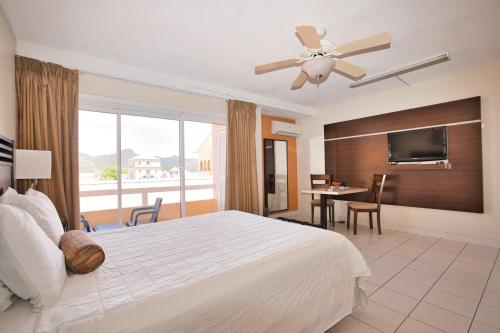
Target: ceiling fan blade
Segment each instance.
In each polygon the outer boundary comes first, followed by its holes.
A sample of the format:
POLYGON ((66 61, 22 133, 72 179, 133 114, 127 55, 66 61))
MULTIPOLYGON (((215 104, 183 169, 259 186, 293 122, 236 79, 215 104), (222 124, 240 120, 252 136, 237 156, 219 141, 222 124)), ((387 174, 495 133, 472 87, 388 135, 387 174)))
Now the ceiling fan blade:
POLYGON ((387 32, 381 33, 364 38, 348 43, 339 46, 335 48, 335 53, 341 56, 344 56, 350 54, 355 54, 372 51, 390 46, 392 39, 391 34, 387 32))
POLYGON ((333 70, 352 79, 357 80, 363 77, 366 73, 365 69, 364 69, 349 62, 342 60, 337 59, 335 62, 334 68, 333 70))
POLYGON ((298 60, 296 59, 286 59, 288 60, 284 60, 258 66, 255 67, 255 72, 256 74, 260 74, 276 70, 294 66, 298 64, 298 60))
POLYGON ((300 73, 293 83, 290 89, 293 90, 294 90, 298 89, 302 87, 306 81, 308 77, 306 73, 303 71, 300 72, 300 73))
POLYGON ((297 34, 299 38, 304 46, 310 49, 321 49, 320 37, 319 36, 314 26, 300 26, 296 27, 297 34))

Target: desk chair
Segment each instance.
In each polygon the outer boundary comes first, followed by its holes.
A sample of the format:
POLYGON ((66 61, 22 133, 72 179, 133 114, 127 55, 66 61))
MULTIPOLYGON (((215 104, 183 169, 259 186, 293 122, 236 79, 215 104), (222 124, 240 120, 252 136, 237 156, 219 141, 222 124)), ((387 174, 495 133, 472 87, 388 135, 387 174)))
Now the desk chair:
POLYGON ((349 230, 350 224, 350 217, 351 209, 354 213, 354 234, 357 234, 357 216, 358 212, 365 212, 369 213, 369 217, 370 229, 373 229, 373 222, 372 213, 377 213, 377 218, 378 234, 381 235, 381 230, 380 211, 382 195, 386 176, 385 174, 375 174, 373 178, 372 186, 370 196, 370 203, 362 202, 347 202, 347 227, 349 230))
MULTIPOLYGON (((311 189, 315 189, 326 190, 331 184, 332 179, 331 175, 323 174, 310 174, 311 185, 311 189)), ((333 199, 327 199, 327 209, 330 218, 330 222, 334 224, 334 205, 335 203, 333 199)), ((314 224, 314 213, 315 207, 320 207, 320 199, 315 199, 315 195, 312 193, 311 206, 311 223, 314 224)))

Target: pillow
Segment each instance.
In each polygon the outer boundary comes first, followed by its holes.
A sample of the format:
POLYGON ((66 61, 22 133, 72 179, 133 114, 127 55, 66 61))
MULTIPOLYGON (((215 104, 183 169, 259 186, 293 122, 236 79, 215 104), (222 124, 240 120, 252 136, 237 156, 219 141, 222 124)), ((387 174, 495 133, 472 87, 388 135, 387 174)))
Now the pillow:
POLYGON ((63 251, 67 267, 72 273, 83 274, 88 273, 96 269, 104 262, 105 256, 103 249, 98 244, 82 231, 78 230, 73 230, 65 233, 61 238, 60 247, 63 251))
POLYGON ((55 244, 57 247, 59 244, 60 238, 64 232, 61 221, 55 208, 49 198, 42 193, 34 190, 28 190, 27 195, 18 194, 15 189, 9 188, 0 198, 0 203, 8 204, 22 209, 26 211, 31 215, 32 215, 38 225, 55 244))
POLYGON ((2 281, 0 281, 0 312, 3 312, 8 309, 13 302, 14 302, 13 293, 4 285, 2 281))
POLYGON ((31 302, 36 310, 53 305, 58 299, 66 279, 66 271, 63 253, 54 244, 41 229, 30 214, 23 210, 14 206, 4 204, 0 204, 0 280, 16 295, 31 302))

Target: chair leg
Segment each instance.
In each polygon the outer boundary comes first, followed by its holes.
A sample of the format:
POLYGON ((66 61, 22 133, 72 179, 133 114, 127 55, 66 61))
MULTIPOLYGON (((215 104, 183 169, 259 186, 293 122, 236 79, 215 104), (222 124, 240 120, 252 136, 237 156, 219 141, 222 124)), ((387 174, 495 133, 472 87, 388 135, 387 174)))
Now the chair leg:
POLYGON ((358 234, 357 233, 357 217, 358 213, 355 209, 354 212, 354 235, 358 234))
POLYGON ((369 221, 370 229, 373 229, 373 221, 372 212, 369 212, 369 221))
POLYGON ((377 211, 377 220, 378 234, 381 235, 381 226, 380 215, 380 211, 377 211))
POLYGON ((311 224, 314 224, 314 207, 315 209, 314 205, 311 205, 311 224))
POLYGON ((329 215, 330 221, 331 223, 332 221, 332 207, 334 206, 330 206, 329 209, 329 213, 330 217, 329 215))
POLYGON ((347 215, 347 219, 346 223, 347 225, 347 229, 350 229, 350 223, 351 209, 352 208, 348 207, 347 215))
POLYGON ((336 228, 335 227, 335 207, 333 204, 331 208, 332 210, 332 229, 336 228))

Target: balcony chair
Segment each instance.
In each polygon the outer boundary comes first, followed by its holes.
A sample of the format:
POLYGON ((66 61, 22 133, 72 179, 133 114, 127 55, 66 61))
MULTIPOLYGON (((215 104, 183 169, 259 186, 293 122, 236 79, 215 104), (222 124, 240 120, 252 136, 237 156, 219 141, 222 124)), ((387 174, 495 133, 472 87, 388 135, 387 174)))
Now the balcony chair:
POLYGON ((350 217, 351 209, 354 213, 354 234, 357 235, 357 216, 358 212, 365 212, 369 213, 369 219, 370 229, 373 229, 373 222, 372 213, 377 213, 377 220, 378 234, 381 235, 381 227, 380 214, 382 195, 386 178, 386 174, 374 174, 370 197, 371 202, 347 202, 347 227, 349 230, 350 224, 350 217))
MULTIPOLYGON (((131 212, 129 220, 126 225, 122 223, 99 224, 92 227, 93 231, 102 231, 119 229, 120 228, 136 226, 151 223, 157 223, 158 217, 161 207, 162 202, 162 198, 158 197, 155 201, 155 205, 136 208, 134 208, 131 212), (139 221, 139 216, 151 215, 149 219, 145 221, 139 221)), ((85 230, 90 231, 89 221, 81 214, 81 221, 83 225, 85 230)))

